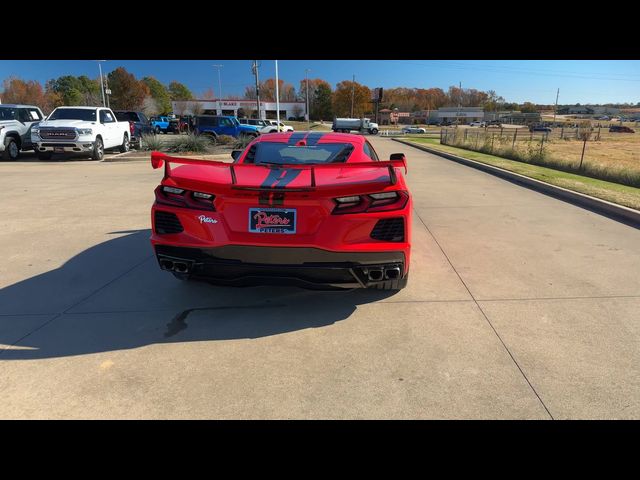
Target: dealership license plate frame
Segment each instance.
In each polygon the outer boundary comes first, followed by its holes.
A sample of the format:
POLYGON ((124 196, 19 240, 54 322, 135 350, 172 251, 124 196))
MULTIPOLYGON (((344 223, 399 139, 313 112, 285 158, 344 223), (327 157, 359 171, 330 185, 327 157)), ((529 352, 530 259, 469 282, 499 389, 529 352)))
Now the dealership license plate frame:
POLYGON ((293 208, 249 208, 248 229, 250 233, 288 234, 296 234, 297 230, 297 209, 293 208), (292 224, 284 225, 275 225, 271 227, 257 228, 258 220, 254 215, 261 212, 272 215, 277 214, 280 216, 284 214, 283 218, 289 219, 292 224))

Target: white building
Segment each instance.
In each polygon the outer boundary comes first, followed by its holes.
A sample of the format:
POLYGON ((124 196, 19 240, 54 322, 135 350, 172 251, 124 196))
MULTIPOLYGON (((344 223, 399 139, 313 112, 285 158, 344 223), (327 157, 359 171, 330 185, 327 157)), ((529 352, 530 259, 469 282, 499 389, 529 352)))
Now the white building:
MULTIPOLYGON (((260 102, 260 116, 256 115, 257 105, 256 100, 221 100, 215 99, 208 100, 172 101, 173 113, 177 115, 189 115, 193 114, 194 110, 200 110, 201 114, 206 115, 229 115, 241 118, 246 117, 276 119, 276 102, 260 102)), ((281 120, 287 120, 292 117, 303 117, 305 114, 305 102, 279 102, 280 114, 281 120)))

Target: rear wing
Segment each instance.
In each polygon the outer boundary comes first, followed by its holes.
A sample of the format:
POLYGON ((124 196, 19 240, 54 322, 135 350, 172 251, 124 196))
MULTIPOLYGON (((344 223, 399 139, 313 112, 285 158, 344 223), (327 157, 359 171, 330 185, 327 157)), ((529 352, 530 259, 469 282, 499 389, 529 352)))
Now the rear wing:
POLYGON ((380 181, 380 176, 366 183, 385 183, 389 185, 396 185, 397 179, 396 168, 403 168, 407 172, 406 160, 404 156, 395 160, 351 163, 336 163, 303 165, 299 164, 280 164, 276 165, 254 164, 241 164, 190 158, 174 157, 155 151, 151 153, 151 164, 154 169, 165 167, 165 178, 171 177, 171 164, 206 166, 219 173, 228 172, 229 176, 223 176, 226 180, 222 182, 218 178, 218 183, 223 183, 232 189, 265 191, 266 190, 282 190, 283 186, 268 187, 270 186, 245 184, 237 178, 245 178, 253 173, 257 173, 266 169, 271 171, 286 170, 310 171, 309 186, 286 188, 287 191, 313 191, 319 188, 331 188, 337 185, 318 185, 316 180, 318 172, 328 172, 332 170, 337 171, 343 169, 378 169, 385 170, 388 174, 388 179, 380 181))

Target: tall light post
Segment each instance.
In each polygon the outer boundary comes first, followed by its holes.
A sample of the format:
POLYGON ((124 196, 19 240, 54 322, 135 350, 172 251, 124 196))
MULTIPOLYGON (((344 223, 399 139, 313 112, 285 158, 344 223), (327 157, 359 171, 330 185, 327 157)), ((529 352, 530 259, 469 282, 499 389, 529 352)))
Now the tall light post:
POLYGON ((355 75, 353 75, 352 87, 351 104, 351 118, 354 118, 354 102, 355 84, 355 75))
POLYGON ((104 83, 102 71, 100 62, 104 62, 107 60, 97 60, 99 68, 100 75, 101 93, 102 93, 103 107, 106 107, 105 95, 104 88, 104 83))
POLYGON ((220 69, 224 66, 221 64, 214 64, 213 67, 217 68, 218 72, 219 88, 218 95, 219 99, 222 99, 223 95, 222 96, 220 69))
POLYGON ((280 121, 279 100, 279 90, 278 69, 278 60, 275 60, 275 80, 276 86, 275 84, 276 96, 276 104, 277 128, 278 133, 280 130, 280 121))
POLYGON ((312 69, 305 69, 306 85, 306 113, 308 126, 308 130, 310 130, 310 121, 309 102, 309 93, 308 72, 312 71, 310 70, 312 69))

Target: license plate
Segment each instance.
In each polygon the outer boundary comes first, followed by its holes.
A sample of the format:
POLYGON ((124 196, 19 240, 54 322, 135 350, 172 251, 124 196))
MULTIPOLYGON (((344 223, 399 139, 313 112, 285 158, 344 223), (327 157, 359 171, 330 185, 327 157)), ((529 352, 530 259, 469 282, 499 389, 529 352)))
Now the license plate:
POLYGON ((64 147, 54 147, 54 153, 64 153, 64 147))
POLYGON ((249 208, 249 232, 258 233, 271 233, 292 234, 296 234, 296 209, 258 208, 249 208))

